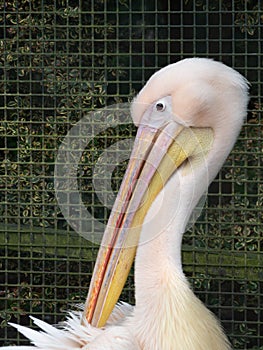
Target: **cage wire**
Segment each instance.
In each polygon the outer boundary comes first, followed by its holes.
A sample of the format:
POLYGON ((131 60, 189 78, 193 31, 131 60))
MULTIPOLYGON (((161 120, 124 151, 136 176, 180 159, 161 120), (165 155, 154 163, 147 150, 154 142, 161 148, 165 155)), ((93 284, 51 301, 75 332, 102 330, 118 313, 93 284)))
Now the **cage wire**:
MULTIPOLYGON (((0 345, 26 344, 27 340, 8 325, 8 321, 31 326, 28 315, 34 315, 51 323, 57 323, 65 317, 65 311, 74 304, 84 302, 99 246, 79 236, 64 218, 55 197, 54 184, 54 167, 58 150, 66 134, 84 116, 90 112, 111 104, 130 101, 154 72, 165 65, 187 57, 207 57, 224 62, 246 76, 251 84, 248 116, 238 141, 220 173, 210 187, 205 207, 196 224, 185 234, 182 248, 184 269, 196 294, 221 321, 234 349, 263 349, 262 280, 262 215, 263 194, 262 171, 262 4, 260 0, 212 0, 151 1, 125 0, 105 1, 99 0, 20 0, 5 0, 0 3, 0 72, 1 76, 0 167, 0 282, 0 345)), ((106 223, 111 209, 100 201, 93 184, 93 169, 103 151, 121 140, 131 139, 136 131, 134 125, 128 124, 107 128, 91 139, 81 156, 78 175, 79 191, 90 214, 102 223, 106 223)), ((123 160, 115 168, 111 176, 112 197, 117 192, 127 163, 123 160)), ((134 303, 133 273, 131 273, 121 297, 125 301, 134 303)), ((90 233, 95 228, 90 221, 90 233)), ((103 173, 98 175, 103 183, 103 173)))

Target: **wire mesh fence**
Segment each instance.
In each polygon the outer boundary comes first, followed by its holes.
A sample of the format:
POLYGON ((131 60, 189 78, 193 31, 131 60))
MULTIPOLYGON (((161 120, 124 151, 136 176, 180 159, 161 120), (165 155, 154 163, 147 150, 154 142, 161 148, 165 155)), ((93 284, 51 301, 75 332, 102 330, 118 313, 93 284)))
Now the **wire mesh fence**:
MULTIPOLYGON (((87 113, 111 104, 130 101, 154 72, 167 64, 192 56, 206 57, 221 61, 242 73, 251 82, 249 113, 237 143, 222 170, 210 187, 205 207, 196 224, 186 232, 182 248, 184 269, 196 294, 220 319, 235 349, 263 349, 262 274, 262 214, 263 194, 262 171, 262 5, 259 0, 210 1, 206 0, 154 1, 49 0, 7 0, 0 3, 0 111, 1 115, 0 126, 0 255, 1 280, 0 295, 0 344, 26 344, 26 340, 8 325, 9 321, 26 325, 30 323, 28 315, 36 315, 54 324, 65 317, 65 312, 71 305, 85 301, 98 246, 78 235, 66 221, 56 200, 54 186, 54 169, 57 152, 65 135, 87 113)), ((132 138, 136 131, 132 123, 105 129, 89 142, 82 155, 78 175, 79 186, 83 201, 91 215, 104 224, 111 209, 101 201, 94 187, 93 171, 102 152, 120 140, 132 138)), ((117 192, 126 164, 122 161, 114 170, 111 179, 113 193, 117 192)), ((123 300, 134 303, 132 272, 122 295, 123 300)), ((90 221, 89 232, 94 229, 90 221)))

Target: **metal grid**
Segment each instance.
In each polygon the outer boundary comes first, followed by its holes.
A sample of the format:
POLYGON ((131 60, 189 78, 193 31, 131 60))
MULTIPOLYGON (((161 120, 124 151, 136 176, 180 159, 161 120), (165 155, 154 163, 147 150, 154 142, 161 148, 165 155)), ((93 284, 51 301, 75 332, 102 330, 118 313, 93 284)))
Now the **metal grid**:
MULTIPOLYGON (((0 344, 25 344, 25 340, 7 325, 8 321, 29 325, 28 313, 54 323, 64 317, 64 312, 72 303, 84 301, 98 247, 75 234, 63 217, 54 196, 54 162, 59 145, 71 126, 91 110, 117 102, 126 102, 140 89, 154 71, 167 64, 191 56, 209 57, 222 61, 244 74, 251 83, 251 98, 247 122, 235 147, 221 172, 210 188, 205 209, 197 224, 185 235, 183 247, 184 269, 196 293, 221 320, 235 349, 260 349, 263 345, 262 286, 262 206, 263 202, 262 165, 262 49, 262 6, 260 0, 186 1, 132 1, 58 0, 17 1, 7 0, 0 3, 0 87, 1 91, 0 158, 0 254, 1 281, 0 296, 0 344)), ((92 169, 102 149, 134 134, 134 127, 130 126, 108 130, 90 143, 83 159, 81 181, 85 202, 91 213, 102 221, 107 221, 109 210, 100 203, 92 186, 92 169)), ((122 298, 134 303, 132 276, 128 281, 122 298)), ((113 188, 117 190, 124 167, 118 167, 113 179, 113 188)))

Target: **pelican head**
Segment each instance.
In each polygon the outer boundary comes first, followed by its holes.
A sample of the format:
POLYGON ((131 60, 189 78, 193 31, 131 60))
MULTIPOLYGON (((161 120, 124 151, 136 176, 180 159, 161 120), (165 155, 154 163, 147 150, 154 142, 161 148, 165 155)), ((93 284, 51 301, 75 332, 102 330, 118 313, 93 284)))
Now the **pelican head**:
POLYGON ((209 59, 194 58, 183 60, 163 68, 152 76, 131 104, 131 115, 138 130, 129 164, 107 226, 98 256, 86 304, 84 315, 88 322, 97 327, 104 326, 123 288, 139 244, 147 244, 147 240, 153 240, 164 227, 177 227, 176 232, 180 232, 178 239, 179 245, 186 225, 193 210, 202 195, 221 167, 232 148, 242 126, 248 102, 247 81, 237 72, 221 63, 209 59), (142 231, 145 239, 142 243, 142 231))

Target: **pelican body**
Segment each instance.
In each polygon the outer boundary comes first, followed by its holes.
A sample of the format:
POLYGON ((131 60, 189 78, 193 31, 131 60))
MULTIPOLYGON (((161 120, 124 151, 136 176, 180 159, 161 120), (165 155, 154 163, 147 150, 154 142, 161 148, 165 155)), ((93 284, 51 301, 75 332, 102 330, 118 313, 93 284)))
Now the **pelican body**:
POLYGON ((215 317, 193 293, 183 272, 181 258, 181 244, 183 235, 190 217, 201 197, 222 166, 237 138, 245 118, 248 99, 248 83, 239 73, 221 63, 207 59, 194 58, 183 60, 163 68, 152 76, 134 100, 131 107, 131 113, 138 130, 130 160, 104 235, 96 263, 87 299, 83 310, 69 313, 67 320, 56 328, 34 318, 32 319, 43 331, 39 332, 17 325, 13 325, 32 342, 32 346, 14 346, 0 348, 4 350, 20 349, 71 350, 79 349, 88 350, 103 350, 230 350, 231 346, 218 321, 215 317), (124 303, 116 304, 124 285, 135 257, 135 293, 136 303, 134 307, 124 303))

